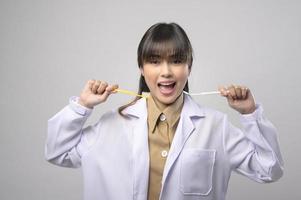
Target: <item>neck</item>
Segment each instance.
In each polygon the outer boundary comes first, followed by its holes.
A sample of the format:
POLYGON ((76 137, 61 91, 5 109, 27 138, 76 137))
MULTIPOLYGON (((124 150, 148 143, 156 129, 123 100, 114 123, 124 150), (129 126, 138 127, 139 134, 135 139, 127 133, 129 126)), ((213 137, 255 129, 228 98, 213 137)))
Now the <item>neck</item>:
POLYGON ((178 100, 178 98, 182 95, 180 94, 175 100, 175 101, 169 104, 165 104, 161 102, 154 96, 152 96, 155 103, 158 108, 162 111, 167 107, 171 105, 178 100))

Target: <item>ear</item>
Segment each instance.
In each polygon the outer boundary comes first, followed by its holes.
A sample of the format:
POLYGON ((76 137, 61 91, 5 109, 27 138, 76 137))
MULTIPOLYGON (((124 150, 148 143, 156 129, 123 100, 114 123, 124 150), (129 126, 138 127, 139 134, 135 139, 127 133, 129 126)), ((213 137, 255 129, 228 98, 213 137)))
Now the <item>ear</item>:
POLYGON ((139 67, 140 71, 142 76, 144 76, 144 72, 143 67, 139 67))
POLYGON ((188 69, 188 76, 190 76, 191 71, 191 67, 189 68, 188 69))

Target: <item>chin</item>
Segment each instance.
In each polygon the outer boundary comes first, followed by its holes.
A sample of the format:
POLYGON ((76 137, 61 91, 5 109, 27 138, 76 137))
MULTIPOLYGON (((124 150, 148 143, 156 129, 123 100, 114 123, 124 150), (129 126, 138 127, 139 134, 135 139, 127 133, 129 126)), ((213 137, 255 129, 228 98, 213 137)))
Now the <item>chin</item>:
POLYGON ((166 105, 167 105, 171 104, 175 102, 177 98, 180 94, 176 94, 169 96, 163 96, 161 93, 160 95, 155 97, 162 103, 166 105))
POLYGON ((165 99, 163 100, 159 99, 159 101, 163 104, 168 105, 172 104, 175 100, 176 99, 171 99, 169 100, 165 99))

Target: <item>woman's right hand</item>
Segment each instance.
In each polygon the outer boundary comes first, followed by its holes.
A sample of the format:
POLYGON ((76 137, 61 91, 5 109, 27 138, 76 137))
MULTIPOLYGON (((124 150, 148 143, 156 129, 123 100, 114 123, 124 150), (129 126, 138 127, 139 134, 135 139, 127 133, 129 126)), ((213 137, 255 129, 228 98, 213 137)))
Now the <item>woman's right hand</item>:
POLYGON ((105 102, 109 95, 113 93, 117 93, 114 90, 118 88, 118 85, 109 85, 107 82, 98 80, 89 80, 86 84, 80 95, 79 102, 77 103, 81 104, 81 105, 92 109, 95 106, 101 103, 105 102))

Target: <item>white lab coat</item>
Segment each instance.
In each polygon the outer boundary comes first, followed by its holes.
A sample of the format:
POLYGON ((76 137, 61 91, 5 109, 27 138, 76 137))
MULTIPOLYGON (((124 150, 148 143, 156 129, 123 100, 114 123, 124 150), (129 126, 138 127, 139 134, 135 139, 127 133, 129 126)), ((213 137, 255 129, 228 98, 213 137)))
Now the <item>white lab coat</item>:
MULTIPOLYGON (((254 113, 240 116, 244 132, 233 126, 228 120, 226 115, 217 111, 196 104, 190 96, 184 94, 184 104, 176 132, 166 162, 163 175, 160 200, 225 200, 227 188, 232 169, 258 182, 271 182, 281 178, 283 171, 283 162, 280 152, 275 128, 263 115, 263 108, 259 105, 254 113)), ((48 121, 48 134, 45 152, 46 159, 53 164, 75 168, 82 166, 84 186, 84 200, 147 200, 149 165, 147 114, 146 99, 141 99, 124 111, 128 118, 121 117, 116 110, 105 113, 94 126, 82 127, 92 111, 78 104, 72 97, 70 103, 48 121)))

